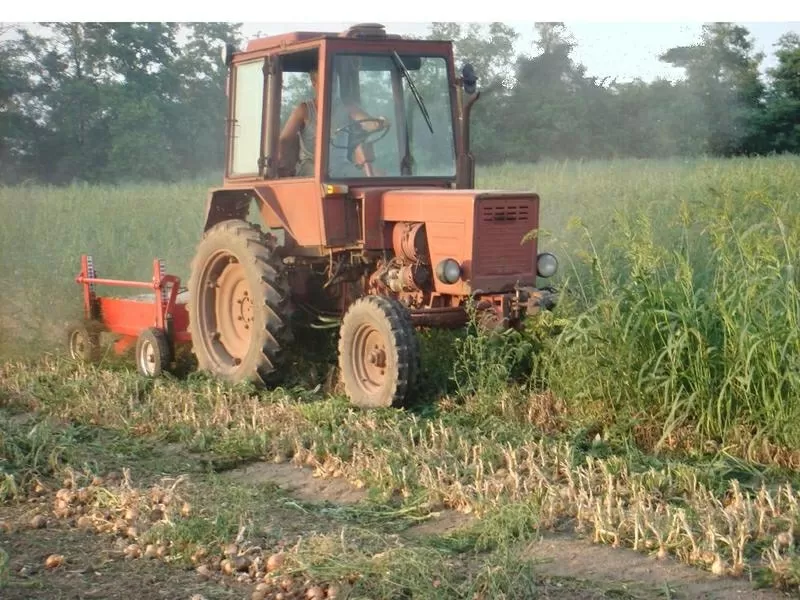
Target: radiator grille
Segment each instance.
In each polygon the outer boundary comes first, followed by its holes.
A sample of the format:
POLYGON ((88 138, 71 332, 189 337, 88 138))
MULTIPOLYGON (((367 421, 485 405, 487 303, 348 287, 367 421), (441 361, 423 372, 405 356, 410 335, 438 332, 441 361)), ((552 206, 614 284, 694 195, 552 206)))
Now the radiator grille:
POLYGON ((510 204, 492 203, 494 204, 482 205, 481 210, 482 220, 485 222, 507 223, 520 222, 527 222, 529 219, 529 206, 524 204, 510 204))
POLYGON ((531 273, 535 269, 534 250, 531 242, 522 243, 523 238, 534 228, 533 207, 532 203, 512 198, 482 199, 479 209, 479 221, 476 225, 473 277, 506 275, 531 273))

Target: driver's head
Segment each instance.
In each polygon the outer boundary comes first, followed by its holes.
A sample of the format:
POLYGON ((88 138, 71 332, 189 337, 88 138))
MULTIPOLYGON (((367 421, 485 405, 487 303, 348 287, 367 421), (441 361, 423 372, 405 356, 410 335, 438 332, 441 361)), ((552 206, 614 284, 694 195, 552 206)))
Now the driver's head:
POLYGON ((314 68, 309 71, 309 76, 312 86, 315 90, 317 89, 318 77, 318 72, 317 68, 314 68))

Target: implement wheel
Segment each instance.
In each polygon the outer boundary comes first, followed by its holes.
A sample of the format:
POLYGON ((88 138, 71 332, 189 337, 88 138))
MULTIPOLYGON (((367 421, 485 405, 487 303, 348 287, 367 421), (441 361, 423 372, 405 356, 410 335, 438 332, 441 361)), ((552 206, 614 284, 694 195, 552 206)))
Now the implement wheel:
POLYGON ((263 234, 251 224, 241 220, 227 220, 216 225, 207 231, 197 249, 188 283, 189 297, 188 308, 190 333, 199 368, 232 382, 247 381, 258 384, 266 384, 277 380, 285 346, 291 342, 288 311, 289 291, 281 262, 267 246, 263 234))
POLYGON ((162 330, 155 328, 149 328, 141 333, 137 341, 136 350, 136 357, 137 369, 139 373, 147 377, 159 377, 163 372, 168 371, 172 361, 172 354, 168 340, 165 334, 162 330))
POLYGON ((70 358, 77 361, 89 363, 98 362, 100 353, 100 345, 98 328, 91 323, 75 323, 68 328, 67 335, 67 346, 70 358))
POLYGON ((401 405, 407 401, 410 392, 415 386, 419 370, 419 343, 408 311, 401 303, 393 299, 379 296, 367 296, 354 301, 346 312, 340 329, 339 350, 339 366, 346 393, 354 405, 364 408, 375 408, 401 405))

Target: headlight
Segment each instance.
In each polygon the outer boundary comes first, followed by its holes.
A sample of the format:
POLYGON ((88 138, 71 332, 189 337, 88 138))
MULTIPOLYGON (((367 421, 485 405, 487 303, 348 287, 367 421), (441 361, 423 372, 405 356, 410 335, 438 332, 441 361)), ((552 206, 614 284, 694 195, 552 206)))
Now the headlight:
POLYGON ((450 257, 439 262, 436 268, 436 275, 439 280, 447 284, 453 284, 457 282, 461 276, 461 268, 458 262, 450 257))
POLYGON ((553 276, 558 271, 558 262, 556 258, 552 253, 545 252, 538 255, 537 262, 537 269, 539 276, 546 278, 553 276))

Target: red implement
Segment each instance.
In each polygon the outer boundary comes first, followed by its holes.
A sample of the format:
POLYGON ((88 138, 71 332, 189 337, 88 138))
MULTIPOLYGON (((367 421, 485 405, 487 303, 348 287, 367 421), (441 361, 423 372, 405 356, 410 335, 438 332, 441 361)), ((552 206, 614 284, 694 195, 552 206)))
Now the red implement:
POLYGON ((99 347, 99 333, 106 332, 119 336, 114 345, 115 352, 120 355, 135 344, 137 368, 141 374, 154 377, 169 369, 174 358, 176 344, 183 344, 192 341, 188 329, 188 314, 184 303, 178 301, 181 280, 177 276, 165 274, 163 260, 153 259, 153 278, 148 282, 100 278, 96 276, 92 256, 82 255, 80 272, 75 282, 83 286, 84 322, 69 329, 68 342, 71 357, 75 359, 96 360, 99 347), (153 296, 126 298, 97 295, 96 285, 119 287, 150 289, 154 291, 153 296))

